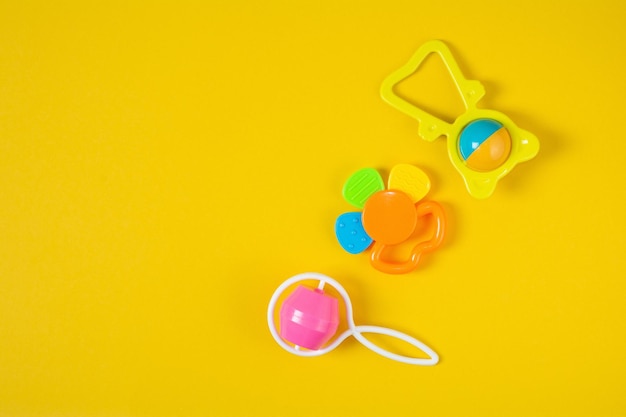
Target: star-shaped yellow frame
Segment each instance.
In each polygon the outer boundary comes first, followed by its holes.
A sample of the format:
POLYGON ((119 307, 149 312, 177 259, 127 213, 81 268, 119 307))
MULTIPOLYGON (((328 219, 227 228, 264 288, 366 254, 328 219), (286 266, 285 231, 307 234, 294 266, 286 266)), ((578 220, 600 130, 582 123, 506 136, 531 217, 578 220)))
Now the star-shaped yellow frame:
POLYGON ((499 180, 514 168, 517 163, 529 160, 537 155, 539 148, 539 142, 535 135, 518 127, 505 115, 496 111, 476 108, 477 103, 485 95, 485 89, 479 81, 465 78, 447 46, 442 41, 432 40, 421 46, 406 64, 388 76, 383 82, 381 88, 381 95, 384 100, 397 109, 418 120, 419 124, 418 134, 425 140, 432 141, 441 136, 446 136, 449 158, 464 180, 469 193, 476 198, 486 198, 492 195, 499 180), (464 103, 465 111, 451 124, 440 119, 398 96, 394 91, 395 85, 412 75, 431 53, 437 53, 442 59, 455 83, 464 103), (462 130, 470 123, 482 119, 490 119, 501 123, 509 132, 511 139, 511 148, 508 158, 495 169, 488 171, 477 171, 468 166, 459 153, 459 141, 462 130))

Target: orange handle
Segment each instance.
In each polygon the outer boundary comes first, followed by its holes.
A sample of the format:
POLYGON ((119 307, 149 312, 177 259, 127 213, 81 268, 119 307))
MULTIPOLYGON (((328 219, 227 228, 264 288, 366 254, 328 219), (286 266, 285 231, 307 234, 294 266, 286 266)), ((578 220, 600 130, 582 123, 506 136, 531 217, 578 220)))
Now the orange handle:
POLYGON ((446 228, 446 221, 445 214, 441 205, 433 201, 425 201, 415 205, 418 218, 424 216, 431 215, 436 223, 436 228, 433 237, 429 240, 418 243, 411 252, 410 258, 403 262, 392 262, 384 259, 384 252, 387 247, 392 247, 398 245, 386 245, 379 242, 375 242, 372 248, 371 257, 371 262, 373 267, 382 272, 390 274, 402 274, 411 272, 417 267, 421 259, 423 253, 430 252, 438 248, 441 244, 445 236, 446 228))

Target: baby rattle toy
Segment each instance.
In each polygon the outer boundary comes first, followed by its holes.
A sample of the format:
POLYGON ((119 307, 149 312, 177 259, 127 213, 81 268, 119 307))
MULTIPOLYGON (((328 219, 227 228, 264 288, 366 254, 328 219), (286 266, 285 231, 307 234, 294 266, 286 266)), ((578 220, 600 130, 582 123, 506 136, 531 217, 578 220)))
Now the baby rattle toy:
POLYGON ((476 108, 477 103, 485 95, 485 89, 479 81, 466 79, 463 75, 447 46, 439 40, 433 40, 422 45, 406 64, 387 77, 383 82, 381 88, 381 95, 384 100, 397 109, 418 120, 419 124, 418 134, 426 141, 433 141, 441 136, 446 136, 449 159, 463 178, 469 193, 476 198, 488 198, 493 192, 499 179, 509 173, 517 163, 529 160, 537 155, 539 148, 539 142, 535 135, 518 127, 504 114, 492 110, 476 108), (465 111, 451 124, 440 119, 400 97, 394 91, 394 86, 414 73, 431 53, 437 53, 442 59, 455 83, 464 103, 465 111))
POLYGON ((408 364, 430 366, 438 363, 439 357, 433 350, 418 340, 399 331, 383 327, 368 325, 355 325, 353 317, 352 304, 347 292, 336 280, 319 273, 310 272, 296 275, 283 282, 275 291, 270 300, 267 312, 267 318, 269 329, 275 341, 287 351, 295 355, 307 357, 318 356, 332 351, 349 336, 353 336, 362 344, 371 350, 389 359, 408 364), (362 333, 373 333, 395 337, 408 343, 424 352, 429 358, 418 358, 405 356, 390 352, 373 343, 364 337, 362 333), (324 288, 327 284, 334 287, 344 301, 348 328, 332 341, 328 343, 335 334, 339 324, 339 310, 338 299, 324 292, 324 288), (276 328, 274 316, 279 297, 292 285, 307 280, 320 280, 317 288, 300 285, 281 303, 279 316, 279 329, 276 328))
POLYGON ((417 167, 407 164, 400 164, 393 167, 389 175, 387 190, 379 173, 371 168, 362 169, 351 175, 344 185, 343 194, 345 200, 363 211, 345 213, 339 216, 335 224, 335 234, 343 249, 352 254, 356 254, 366 251, 371 245, 371 263, 373 267, 382 272, 390 274, 399 274, 408 273, 416 269, 425 253, 432 252, 442 244, 446 229, 446 219, 442 206, 434 201, 421 201, 430 189, 430 181, 427 175, 417 167), (388 255, 389 250, 406 242, 428 222, 434 223, 434 231, 430 237, 415 244, 406 260, 400 262, 389 260, 388 255))

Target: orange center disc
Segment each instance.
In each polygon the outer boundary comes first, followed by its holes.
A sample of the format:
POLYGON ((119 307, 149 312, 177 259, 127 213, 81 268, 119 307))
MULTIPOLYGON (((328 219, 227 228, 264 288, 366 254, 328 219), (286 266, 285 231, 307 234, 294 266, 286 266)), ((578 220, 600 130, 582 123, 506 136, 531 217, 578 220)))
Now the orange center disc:
POLYGON ((378 192, 369 197, 364 206, 362 216, 363 227, 370 237, 376 241, 388 245, 392 245, 400 243, 408 239, 412 234, 416 226, 417 218, 417 213, 413 202, 406 194, 400 191, 392 190, 378 192))

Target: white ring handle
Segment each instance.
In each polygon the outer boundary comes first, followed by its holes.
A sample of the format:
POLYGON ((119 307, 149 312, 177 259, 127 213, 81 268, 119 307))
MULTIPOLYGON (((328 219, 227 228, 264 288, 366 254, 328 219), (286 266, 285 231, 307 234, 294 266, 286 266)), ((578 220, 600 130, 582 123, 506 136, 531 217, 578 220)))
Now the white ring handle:
POLYGON ((383 357, 407 364, 429 366, 437 364, 440 357, 430 348, 419 340, 399 331, 379 326, 363 325, 356 326, 354 322, 352 304, 349 296, 343 286, 334 279, 320 273, 310 272, 296 275, 283 282, 274 292, 269 303, 267 313, 267 319, 270 332, 277 343, 288 352, 305 357, 319 356, 334 349, 347 338, 352 335, 362 344, 383 357), (320 290, 327 283, 336 289, 343 299, 346 307, 346 314, 348 329, 343 332, 333 341, 322 349, 316 350, 300 350, 287 343, 280 337, 275 325, 274 314, 278 298, 290 285, 305 280, 320 280, 320 290), (419 358, 409 357, 389 352, 365 338, 361 333, 372 333, 390 336, 404 341, 426 353, 430 358, 419 358))

